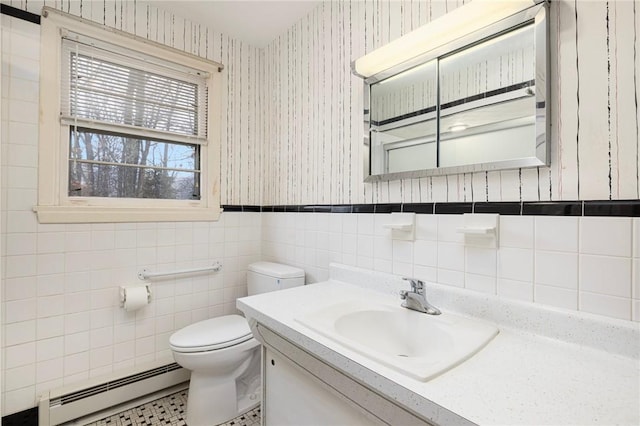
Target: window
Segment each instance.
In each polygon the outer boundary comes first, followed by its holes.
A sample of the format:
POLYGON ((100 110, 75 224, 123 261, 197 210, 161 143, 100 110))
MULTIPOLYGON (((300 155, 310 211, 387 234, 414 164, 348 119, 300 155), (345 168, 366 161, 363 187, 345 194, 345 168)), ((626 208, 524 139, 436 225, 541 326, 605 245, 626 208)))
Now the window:
POLYGON ((219 215, 219 75, 220 65, 188 54, 112 30, 45 8, 42 24, 39 204, 36 209, 40 223, 89 222, 215 220, 219 215))

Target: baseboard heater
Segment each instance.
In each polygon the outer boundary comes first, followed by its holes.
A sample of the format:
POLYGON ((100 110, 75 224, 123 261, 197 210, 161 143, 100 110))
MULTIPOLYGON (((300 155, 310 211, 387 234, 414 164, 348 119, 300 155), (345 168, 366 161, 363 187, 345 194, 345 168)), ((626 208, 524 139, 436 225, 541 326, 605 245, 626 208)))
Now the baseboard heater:
POLYGON ((82 384, 51 390, 41 397, 39 404, 39 426, 50 426, 59 425, 145 396, 188 381, 190 376, 189 371, 182 368, 176 363, 161 366, 130 374, 122 373, 116 374, 97 384, 91 381, 82 386, 82 384))

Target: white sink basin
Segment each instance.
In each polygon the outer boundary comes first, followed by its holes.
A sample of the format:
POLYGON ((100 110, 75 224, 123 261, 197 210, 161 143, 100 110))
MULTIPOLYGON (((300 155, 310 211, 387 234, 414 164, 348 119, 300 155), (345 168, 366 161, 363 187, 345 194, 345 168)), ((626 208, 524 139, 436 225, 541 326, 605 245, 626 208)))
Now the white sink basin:
POLYGON ((475 354, 500 332, 495 325, 446 313, 437 316, 421 313, 397 306, 353 300, 336 304, 308 314, 296 319, 300 323, 330 339, 365 356, 418 380, 426 381, 453 368, 475 354))

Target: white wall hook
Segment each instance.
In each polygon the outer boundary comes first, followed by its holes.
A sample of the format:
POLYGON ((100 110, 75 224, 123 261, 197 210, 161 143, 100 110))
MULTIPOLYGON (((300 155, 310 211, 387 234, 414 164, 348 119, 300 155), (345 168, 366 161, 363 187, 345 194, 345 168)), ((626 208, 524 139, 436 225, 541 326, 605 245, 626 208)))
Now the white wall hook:
POLYGON ((383 224, 383 227, 391 229, 391 235, 393 240, 400 240, 413 241, 415 238, 415 213, 391 213, 391 223, 383 224))
POLYGON ((406 232, 410 232, 413 227, 413 224, 407 223, 409 224, 386 224, 382 226, 384 227, 393 230, 403 231, 406 232))
POLYGON ((463 227, 461 228, 457 228, 456 232, 460 233, 476 235, 487 235, 492 234, 495 232, 495 228, 491 227, 481 228, 467 227, 463 227))
POLYGON ((498 248, 498 242, 499 220, 499 214, 463 214, 463 227, 457 228, 457 232, 464 234, 465 240, 465 244, 471 246, 489 248, 498 248))

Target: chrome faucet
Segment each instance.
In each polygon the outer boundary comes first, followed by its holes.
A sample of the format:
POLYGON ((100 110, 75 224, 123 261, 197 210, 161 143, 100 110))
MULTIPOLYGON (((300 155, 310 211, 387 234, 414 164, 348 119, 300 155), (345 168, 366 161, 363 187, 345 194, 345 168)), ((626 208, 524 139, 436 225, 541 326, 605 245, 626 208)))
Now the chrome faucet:
POLYGON ((420 280, 412 278, 403 278, 403 280, 409 281, 411 286, 411 291, 402 290, 399 295, 403 301, 402 306, 403 307, 431 315, 440 315, 441 311, 428 302, 424 294, 424 282, 420 280))

